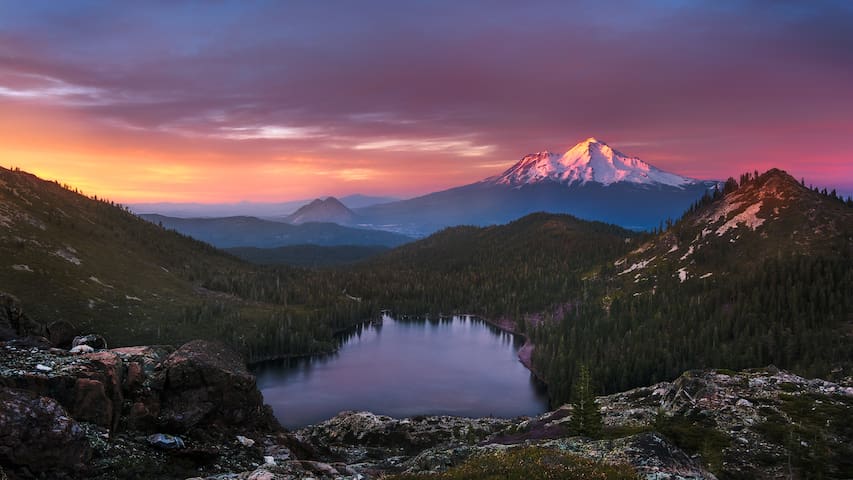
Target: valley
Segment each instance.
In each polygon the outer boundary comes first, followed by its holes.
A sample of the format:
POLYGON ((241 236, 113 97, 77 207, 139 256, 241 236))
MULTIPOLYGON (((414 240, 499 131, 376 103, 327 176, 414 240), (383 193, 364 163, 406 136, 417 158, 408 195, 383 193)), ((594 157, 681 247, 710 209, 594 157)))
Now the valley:
MULTIPOLYGON (((223 341, 253 364, 259 392, 283 424, 299 431, 270 438, 280 426, 261 426, 253 435, 266 438, 263 453, 295 476, 308 467, 289 456, 335 464, 319 477, 419 471, 426 458, 455 465, 491 450, 482 445, 514 445, 526 438, 547 449, 560 442, 584 442, 563 418, 576 418, 570 409, 582 366, 594 377, 605 429, 590 436, 607 439, 611 454, 644 473, 648 461, 658 462, 657 472, 691 471, 695 479, 779 470, 780 458, 793 455, 798 472, 819 463, 831 476, 849 471, 841 456, 819 457, 816 449, 796 449, 780 434, 841 449, 847 430, 824 430, 810 424, 778 432, 766 422, 802 414, 794 386, 773 394, 773 412, 757 391, 726 394, 741 408, 763 401, 760 420, 744 434, 736 427, 745 420, 717 416, 709 423, 700 396, 716 403, 719 389, 736 388, 719 375, 781 375, 774 384, 815 385, 793 374, 832 381, 801 398, 834 406, 819 417, 844 423, 851 391, 850 288, 853 283, 853 207, 836 197, 813 191, 779 170, 747 175, 697 199, 681 219, 653 232, 640 232, 560 214, 534 213, 504 225, 454 227, 392 249, 374 251, 354 263, 308 267, 250 264, 206 244, 136 217, 120 206, 82 195, 23 172, 3 170, 2 177, 3 248, 12 263, 3 271, 7 321, 0 328, 8 352, 17 352, 17 341, 67 343, 71 332, 103 334, 110 347, 152 343, 176 344, 198 337, 223 341), (398 447, 391 432, 415 428, 424 418, 431 422, 429 441, 398 447), (472 320, 460 321, 447 315, 475 311, 490 323, 528 338, 522 351, 522 339, 472 320), (672 442, 670 458, 645 450, 649 442, 672 442), (694 387, 690 369, 719 369, 699 376, 716 387, 694 387), (335 439, 353 427, 361 440, 351 445, 335 439), (757 444, 755 453, 737 454, 732 441, 757 444), (424 416, 450 413, 482 417, 473 420, 424 416), (773 365, 760 373, 728 373, 758 366, 773 365), (387 463, 400 454, 411 455, 414 463, 387 463), (715 442, 696 444, 695 435, 711 435, 715 442), (404 320, 410 312, 433 320, 404 320), (385 310, 401 313, 378 322, 385 310), (360 448, 377 441, 365 458, 360 448), (671 386, 646 386, 678 378, 671 386), (422 390, 400 388, 411 380, 422 390), (626 457, 620 447, 642 454, 626 457), (376 413, 341 413, 352 408, 376 413), (525 414, 531 420, 508 420, 525 414), (625 407, 632 419, 619 416, 625 407)), ((114 404, 112 421, 128 431, 174 430, 164 412, 140 421, 136 409, 158 412, 144 394, 133 408, 114 404)), ((63 349, 37 350, 27 353, 45 369, 71 372, 63 349)), ((37 391, 29 366, 0 372, 2 384, 37 391)), ((73 391, 57 398, 83 422, 103 423, 73 391)), ((133 449, 165 475, 182 476, 128 437, 125 449, 133 449)), ((155 382, 162 355, 147 364, 152 380, 143 389, 168 399, 171 386, 155 382)), ((216 449, 215 441, 186 430, 184 439, 216 449)), ((233 468, 249 468, 240 455, 229 450, 225 455, 233 468)), ((262 256, 255 261, 274 263, 264 249, 235 251, 262 256)), ((581 461, 596 444, 573 443, 581 461)), ((102 449, 95 456, 110 465, 114 454, 102 449)), ((121 395, 131 398, 141 394, 131 388, 121 395)), ((142 469, 135 459, 122 469, 142 469)))
POLYGON ((841 0, 803 2, 733 1, 404 2, 369 0, 359 2, 0 0, 0 480, 853 480, 853 39, 853 2, 841 0))

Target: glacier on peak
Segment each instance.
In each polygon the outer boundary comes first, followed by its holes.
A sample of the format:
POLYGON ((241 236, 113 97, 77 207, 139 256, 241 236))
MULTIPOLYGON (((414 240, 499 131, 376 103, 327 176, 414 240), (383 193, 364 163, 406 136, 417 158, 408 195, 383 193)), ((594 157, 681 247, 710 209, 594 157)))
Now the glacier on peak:
POLYGON ((593 183, 598 183, 606 186, 621 182, 649 185, 661 185, 681 187, 698 183, 698 180, 663 171, 635 157, 630 157, 612 148, 607 144, 594 137, 589 137, 562 154, 546 151, 527 155, 499 176, 486 180, 492 183, 519 187, 524 185, 545 182, 553 182, 567 185, 593 183))

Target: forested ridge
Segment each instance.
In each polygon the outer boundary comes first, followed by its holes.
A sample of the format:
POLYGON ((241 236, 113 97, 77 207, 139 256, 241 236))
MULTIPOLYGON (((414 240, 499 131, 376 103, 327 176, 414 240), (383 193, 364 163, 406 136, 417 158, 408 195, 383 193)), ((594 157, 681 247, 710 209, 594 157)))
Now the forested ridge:
POLYGON ((120 206, 81 194, 22 172, 2 170, 2 215, 11 229, 0 244, 14 268, 0 269, 3 290, 20 297, 31 316, 46 324, 61 318, 106 335, 114 344, 179 342, 198 337, 223 339, 253 360, 334 350, 339 340, 336 335, 378 315, 381 308, 409 314, 475 313, 491 319, 510 319, 535 342, 534 367, 546 378, 553 401, 567 401, 578 363, 587 364, 599 394, 670 378, 694 367, 741 368, 773 364, 809 375, 828 376, 850 370, 853 323, 852 202, 808 188, 779 171, 745 175, 696 203, 681 220, 651 233, 640 234, 598 222, 583 221, 567 215, 533 214, 499 227, 454 227, 351 266, 315 269, 251 265, 197 241, 139 219, 120 206), (545 320, 534 329, 523 320, 532 313, 545 320))
POLYGON ((738 182, 731 178, 724 189, 698 202, 682 219, 627 256, 614 261, 608 277, 589 283, 586 298, 562 318, 530 331, 535 346, 533 365, 547 380, 552 401, 566 402, 580 361, 589 366, 600 391, 609 393, 670 379, 691 368, 748 368, 773 364, 805 375, 827 377, 850 375, 853 357, 853 207, 834 195, 813 191, 778 170, 763 174, 744 174, 738 182), (732 229, 732 219, 745 220, 732 229), (763 217, 750 216, 753 210, 763 217))

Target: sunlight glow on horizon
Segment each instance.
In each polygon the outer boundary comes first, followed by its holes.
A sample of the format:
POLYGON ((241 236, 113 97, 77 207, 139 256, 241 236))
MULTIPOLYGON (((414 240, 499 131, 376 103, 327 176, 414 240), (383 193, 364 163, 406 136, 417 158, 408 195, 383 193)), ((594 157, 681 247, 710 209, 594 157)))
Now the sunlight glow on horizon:
POLYGON ((493 5, 439 1, 405 8, 380 0, 359 5, 339 4, 331 17, 326 7, 310 4, 255 4, 224 2, 216 8, 199 8, 197 3, 115 5, 68 1, 60 9, 51 3, 0 3, 0 162, 123 203, 155 201, 216 203, 246 201, 275 202, 359 193, 407 198, 472 183, 497 175, 530 152, 564 152, 589 135, 668 172, 700 179, 724 179, 748 171, 781 168, 811 184, 853 196, 853 28, 853 8, 843 3, 814 2, 794 11, 748 0, 723 10, 704 0, 677 7, 666 1, 614 9, 607 4, 493 5), (737 27, 749 17, 751 28, 737 27), (168 17, 168 22, 142 21, 168 17))

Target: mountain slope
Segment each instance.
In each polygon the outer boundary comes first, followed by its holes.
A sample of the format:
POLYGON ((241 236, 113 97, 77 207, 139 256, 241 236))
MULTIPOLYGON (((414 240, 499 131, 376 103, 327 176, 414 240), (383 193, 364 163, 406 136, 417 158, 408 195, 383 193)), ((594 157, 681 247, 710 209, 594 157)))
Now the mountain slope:
POLYGON ((109 202, 88 198, 52 182, 44 181, 28 173, 0 169, 0 291, 16 296, 28 317, 45 325, 58 320, 70 321, 80 333, 96 332, 104 335, 111 346, 146 343, 177 343, 194 338, 213 338, 225 341, 247 354, 283 354, 332 349, 332 331, 349 324, 348 316, 324 315, 320 320, 310 311, 318 304, 332 313, 339 303, 352 309, 337 287, 302 270, 280 268, 271 273, 243 262, 204 243, 154 225, 109 202), (232 281, 239 278, 248 279, 237 289, 232 281), (290 326, 282 337, 284 321, 290 326))
POLYGON ((759 176, 751 176, 736 189, 730 184, 731 191, 716 201, 706 200, 705 205, 689 213, 672 228, 619 261, 624 268, 619 274, 629 276, 642 284, 665 274, 682 282, 698 277, 727 276, 733 265, 754 266, 774 257, 833 255, 848 253, 853 243, 853 210, 842 202, 810 190, 782 170, 773 169, 759 176))
POLYGON ((553 182, 569 185, 575 184, 598 183, 605 186, 620 182, 647 185, 665 185, 675 187, 682 187, 698 183, 700 181, 663 171, 635 157, 630 157, 613 149, 605 143, 591 137, 579 143, 562 155, 546 151, 526 156, 491 182, 500 185, 507 185, 517 187, 544 182, 553 182))
POLYGON ((391 232, 353 228, 330 223, 309 223, 295 225, 249 217, 197 218, 186 219, 153 215, 141 215, 141 217, 151 222, 209 243, 220 248, 245 247, 269 248, 290 245, 312 244, 325 246, 340 245, 368 245, 397 246, 412 240, 408 237, 391 232))
POLYGON ((288 265, 306 267, 326 267, 350 264, 376 256, 389 250, 389 247, 379 246, 356 246, 352 245, 330 246, 306 245, 292 245, 273 248, 239 247, 224 249, 229 253, 252 263, 264 265, 288 265))
POLYGON ((448 226, 469 224, 482 226, 505 223, 534 212, 564 213, 588 220, 603 221, 638 230, 656 228, 669 218, 677 218, 696 200, 715 187, 718 182, 700 181, 662 171, 638 159, 621 154, 600 141, 590 138, 561 155, 546 152, 527 156, 502 174, 479 182, 407 200, 357 209, 356 213, 368 224, 409 234, 424 235, 448 226))
POLYGON ((811 376, 840 377, 853 373, 853 287, 853 210, 838 199, 808 190, 782 171, 772 170, 762 175, 746 175, 739 186, 732 179, 719 197, 700 200, 681 220, 665 231, 641 243, 639 247, 603 266, 597 278, 586 285, 585 300, 572 312, 535 333, 533 363, 548 381, 551 398, 568 399, 571 379, 578 362, 587 362, 606 391, 617 391, 665 378, 685 369, 713 367, 736 369, 772 364, 811 376))
POLYGON ((601 264, 630 249, 638 234, 616 226, 580 220, 571 216, 539 213, 529 215, 505 225, 486 227, 450 227, 419 241, 402 246, 369 260, 353 266, 349 271, 338 274, 346 278, 351 292, 382 307, 409 314, 464 312, 481 314, 493 319, 504 316, 518 319, 519 313, 544 311, 565 299, 564 292, 580 289, 581 278, 601 264))
POLYGON ((356 223, 357 217, 355 213, 334 197, 329 197, 324 200, 316 199, 309 203, 301 207, 292 214, 285 218, 288 223, 297 224, 312 222, 334 223, 342 225, 351 225, 356 223))

